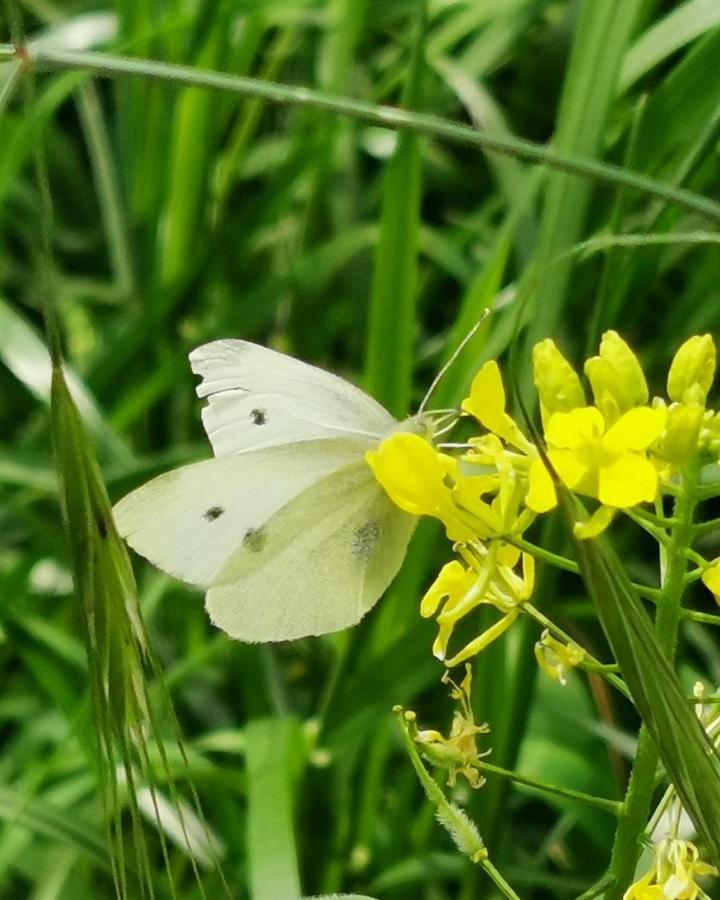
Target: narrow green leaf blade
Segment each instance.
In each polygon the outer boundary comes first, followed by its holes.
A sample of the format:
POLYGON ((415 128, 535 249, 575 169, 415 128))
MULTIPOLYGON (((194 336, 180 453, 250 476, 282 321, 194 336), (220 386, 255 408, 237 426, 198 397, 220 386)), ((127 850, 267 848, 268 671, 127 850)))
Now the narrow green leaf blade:
MULTIPOLYGON (((714 748, 684 694, 676 676, 659 646, 649 619, 623 567, 606 537, 602 536, 596 539, 574 542, 583 579, 596 606, 602 625, 635 704, 656 745, 675 788, 704 842, 714 863, 720 863, 720 765, 714 748)), ((575 506, 566 491, 562 491, 563 504, 572 521, 577 518, 575 506)))

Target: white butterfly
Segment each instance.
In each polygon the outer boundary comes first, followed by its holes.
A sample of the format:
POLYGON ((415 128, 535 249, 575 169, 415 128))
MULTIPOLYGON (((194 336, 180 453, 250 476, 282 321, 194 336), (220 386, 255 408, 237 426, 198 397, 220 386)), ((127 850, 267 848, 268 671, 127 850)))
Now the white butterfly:
POLYGON ((163 570, 184 581, 207 588, 205 604, 212 621, 231 636, 246 641, 277 641, 327 633, 356 624, 385 591, 401 565, 417 519, 394 506, 374 477, 363 455, 395 430, 429 433, 428 421, 422 414, 398 424, 383 407, 356 387, 334 375, 283 354, 243 340, 220 340, 203 345, 190 353, 191 370, 202 378, 197 395, 208 400, 201 416, 216 457, 163 474, 123 498, 113 510, 119 532, 135 550, 163 570))

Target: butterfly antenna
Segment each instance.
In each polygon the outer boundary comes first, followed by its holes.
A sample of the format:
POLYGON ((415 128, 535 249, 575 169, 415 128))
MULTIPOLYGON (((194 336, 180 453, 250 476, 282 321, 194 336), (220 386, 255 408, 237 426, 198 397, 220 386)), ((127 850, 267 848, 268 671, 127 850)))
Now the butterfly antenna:
POLYGON ((485 321, 490 313, 490 309, 486 308, 483 312, 478 320, 468 332, 455 349, 447 361, 442 367, 433 380, 420 405, 418 411, 418 415, 423 413, 431 396, 447 372, 470 341, 478 331, 485 321))

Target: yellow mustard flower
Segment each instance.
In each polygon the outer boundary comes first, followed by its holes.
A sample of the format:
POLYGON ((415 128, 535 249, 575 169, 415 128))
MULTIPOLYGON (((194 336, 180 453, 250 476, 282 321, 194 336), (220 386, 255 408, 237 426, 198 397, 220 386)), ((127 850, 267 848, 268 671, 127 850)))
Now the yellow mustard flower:
MULTIPOLYGON (((624 413, 608 428, 604 417, 596 407, 582 407, 567 413, 556 413, 551 416, 546 431, 549 459, 564 484, 571 489, 599 500, 603 507, 586 527, 580 529, 579 537, 589 537, 607 525, 614 509, 626 509, 644 502, 654 501, 658 492, 658 476, 656 468, 648 458, 646 451, 662 432, 666 417, 665 410, 646 407, 634 408, 624 413)), ((545 466, 539 461, 529 469, 530 489, 526 503, 532 507, 537 496, 546 501, 549 491, 545 466)), ((547 502, 538 504, 547 508, 547 502)))
POLYGON ((446 600, 437 616, 439 631, 433 646, 433 654, 451 668, 476 655, 507 631, 518 617, 522 604, 530 598, 534 589, 535 569, 533 557, 499 541, 493 541, 487 549, 481 548, 465 554, 468 559, 475 558, 461 578, 459 569, 453 569, 454 581, 451 587, 447 565, 425 597, 420 611, 425 615, 433 615, 437 609, 439 600, 446 600), (450 658, 447 658, 447 647, 455 627, 460 620, 480 605, 492 605, 502 613, 502 617, 450 658), (518 562, 521 566, 521 572, 516 571, 518 562), (443 583, 440 590, 438 584, 442 577, 443 583))
POLYGON ((453 501, 450 483, 457 475, 457 460, 445 454, 437 452, 428 441, 415 434, 399 432, 390 436, 375 450, 368 451, 365 457, 379 483, 398 507, 414 515, 428 515, 440 519, 445 526, 448 537, 454 541, 466 541, 475 539, 475 532, 462 519, 453 501))
POLYGON ((478 537, 483 539, 520 534, 534 522, 535 513, 527 508, 524 502, 527 489, 527 456, 507 452, 496 435, 490 434, 478 439, 470 441, 472 450, 461 458, 471 466, 461 470, 453 491, 454 499, 457 505, 470 513, 479 522, 478 537), (476 467, 491 468, 491 474, 461 474, 476 467), (483 498, 488 495, 492 495, 488 501, 483 498))
POLYGON ((667 900, 710 900, 709 895, 695 882, 698 877, 718 875, 718 870, 713 866, 701 860, 696 846, 691 842, 674 837, 666 837, 654 846, 655 861, 651 869, 626 891, 623 900, 653 900, 657 897, 667 900))
MULTIPOLYGON (((481 758, 489 754, 490 750, 479 752, 477 745, 477 735, 490 733, 487 722, 480 725, 475 724, 470 698, 472 682, 471 667, 466 665, 466 674, 459 687, 450 679, 446 671, 443 681, 452 685, 451 697, 459 702, 460 709, 455 711, 448 737, 444 737, 439 731, 427 729, 419 730, 416 725, 411 733, 425 758, 433 765, 448 770, 448 786, 454 786, 458 775, 463 775, 474 789, 481 787, 485 779, 481 776, 478 768, 481 758)), ((411 727, 415 722, 415 714, 411 712, 404 715, 411 727)))
POLYGON ((649 395, 647 383, 639 361, 627 343, 613 330, 603 333, 598 355, 587 360, 584 369, 591 386, 596 406, 609 426, 616 422, 623 414, 637 407, 644 406, 648 401, 649 395))
POLYGON ((541 669, 551 678, 558 681, 564 686, 567 682, 567 673, 582 662, 586 655, 585 651, 577 645, 571 642, 566 644, 553 637, 547 628, 542 633, 540 639, 535 645, 535 657, 541 669))

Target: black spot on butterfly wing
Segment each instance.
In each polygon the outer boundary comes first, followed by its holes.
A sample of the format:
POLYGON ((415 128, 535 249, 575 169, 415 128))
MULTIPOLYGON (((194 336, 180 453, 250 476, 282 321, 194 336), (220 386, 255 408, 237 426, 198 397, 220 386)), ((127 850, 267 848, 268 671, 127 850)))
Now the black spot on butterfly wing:
POLYGON ((243 538, 243 546, 252 552, 259 552, 264 548, 266 541, 266 534, 262 528, 249 528, 246 532, 243 538))
POLYGON ((267 423, 267 414, 265 409, 259 408, 255 408, 251 410, 250 415, 253 424, 258 425, 263 425, 267 423))
POLYGON ((362 562, 368 562, 379 536, 380 528, 376 521, 370 520, 354 531, 351 543, 351 550, 353 555, 362 562))
POLYGON ((225 510, 219 506, 212 506, 203 514, 203 518, 210 522, 214 521, 224 514, 225 510))

